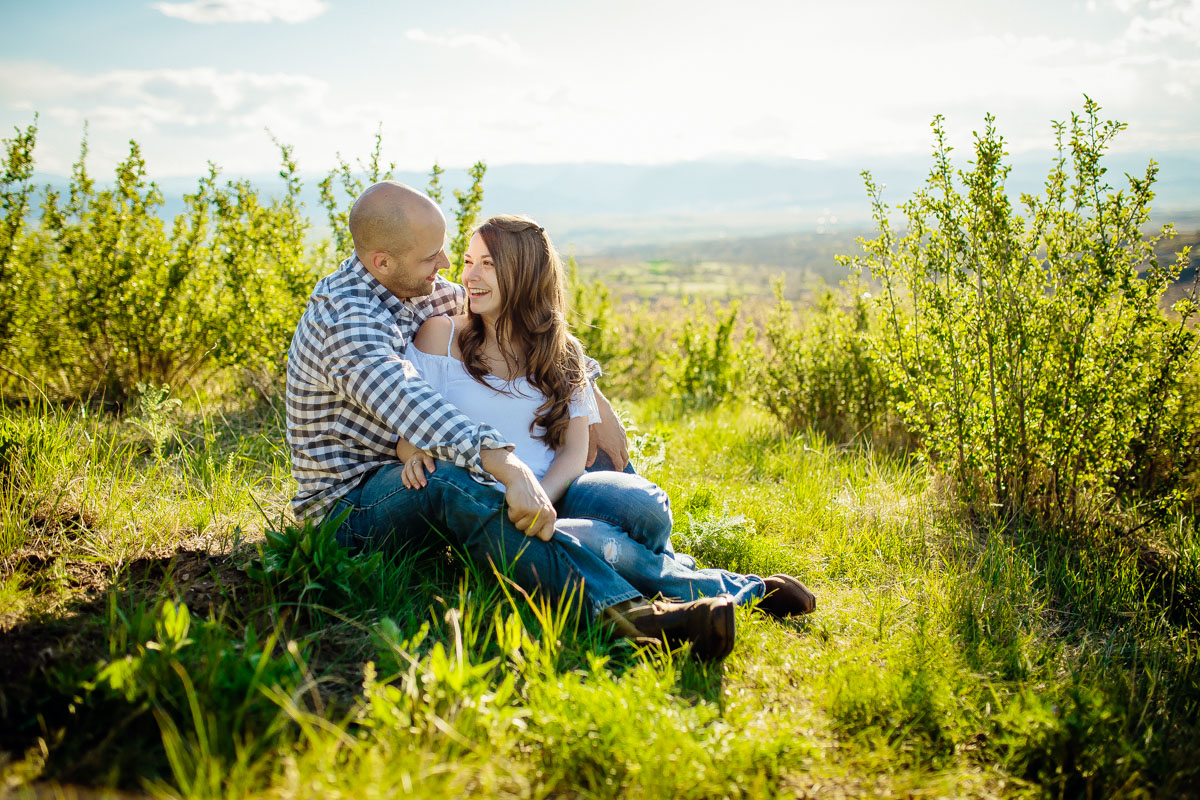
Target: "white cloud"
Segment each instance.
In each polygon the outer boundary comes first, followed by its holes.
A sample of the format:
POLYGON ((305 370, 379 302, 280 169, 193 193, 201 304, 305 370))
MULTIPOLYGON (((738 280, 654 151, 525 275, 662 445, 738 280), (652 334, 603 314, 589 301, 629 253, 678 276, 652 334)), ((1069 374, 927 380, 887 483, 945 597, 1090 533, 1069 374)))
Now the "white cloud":
MULTIPOLYGON (((270 129, 285 143, 311 142, 315 130, 343 136, 347 125, 326 81, 304 75, 280 73, 223 72, 212 68, 137 70, 115 70, 94 74, 78 73, 40 64, 0 61, 0 96, 10 108, 32 105, 56 125, 39 138, 39 167, 62 173, 77 152, 77 138, 86 120, 95 163, 102 170, 122 157, 131 138, 141 141, 154 174, 198 174, 208 158, 236 171, 258 171, 274 162, 273 147, 264 129, 270 129)), ((323 140, 319 151, 327 149, 323 140)))
POLYGON ((1139 46, 1152 45, 1177 39, 1191 46, 1200 45, 1200 0, 1112 0, 1113 7, 1119 12, 1132 17, 1119 42, 1122 46, 1135 48, 1139 46))
POLYGON ((266 23, 278 21, 295 24, 313 19, 324 13, 328 7, 324 0, 192 0, 188 2, 152 2, 151 7, 167 16, 193 23, 207 24, 214 23, 266 23))
POLYGON ((519 44, 507 34, 502 34, 498 39, 480 34, 450 32, 444 35, 432 34, 420 29, 410 29, 404 34, 408 40, 453 49, 465 48, 473 51, 477 51, 489 56, 517 63, 528 61, 519 44))
POLYGON ((211 119, 242 111, 245 107, 283 96, 293 101, 324 95, 328 88, 327 82, 305 75, 277 73, 267 74, 238 71, 223 72, 210 67, 183 69, 120 70, 89 74, 76 73, 43 65, 33 65, 9 62, 0 64, 0 92, 7 96, 33 98, 40 102, 66 101, 86 112, 89 107, 99 107, 108 102, 128 104, 146 103, 168 110, 177 110, 197 119, 211 119))

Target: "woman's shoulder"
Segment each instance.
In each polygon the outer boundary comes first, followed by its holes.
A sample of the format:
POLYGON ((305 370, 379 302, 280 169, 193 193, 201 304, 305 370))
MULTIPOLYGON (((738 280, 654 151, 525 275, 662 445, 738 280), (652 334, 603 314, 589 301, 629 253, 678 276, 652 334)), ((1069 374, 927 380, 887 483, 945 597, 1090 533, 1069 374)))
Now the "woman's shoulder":
POLYGON ((413 344, 423 353, 442 356, 447 355, 448 347, 454 331, 464 323, 466 316, 436 316, 428 319, 422 324, 413 340, 413 344))

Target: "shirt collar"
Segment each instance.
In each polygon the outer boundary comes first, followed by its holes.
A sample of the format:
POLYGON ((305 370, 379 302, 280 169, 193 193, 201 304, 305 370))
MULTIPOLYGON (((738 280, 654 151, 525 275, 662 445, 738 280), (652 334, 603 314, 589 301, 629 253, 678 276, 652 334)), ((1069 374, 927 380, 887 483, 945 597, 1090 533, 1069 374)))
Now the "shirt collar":
POLYGON ((346 268, 366 284, 379 299, 388 311, 395 316, 408 315, 412 313, 408 304, 403 300, 397 297, 381 283, 370 272, 355 254, 348 260, 346 268))

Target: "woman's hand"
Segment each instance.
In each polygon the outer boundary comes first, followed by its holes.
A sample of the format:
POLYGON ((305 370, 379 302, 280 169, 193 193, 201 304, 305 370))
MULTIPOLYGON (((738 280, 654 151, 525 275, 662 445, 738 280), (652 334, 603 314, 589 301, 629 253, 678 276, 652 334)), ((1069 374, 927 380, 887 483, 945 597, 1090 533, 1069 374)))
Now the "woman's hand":
POLYGON ((507 448, 481 450, 481 463, 485 469, 505 486, 505 500, 508 510, 508 515, 515 527, 527 536, 549 541, 553 536, 557 514, 551 501, 529 467, 507 448))
POLYGON ((419 452, 405 461, 402 473, 402 482, 405 487, 411 489, 424 488, 427 484, 426 474, 435 472, 435 461, 429 453, 419 452))

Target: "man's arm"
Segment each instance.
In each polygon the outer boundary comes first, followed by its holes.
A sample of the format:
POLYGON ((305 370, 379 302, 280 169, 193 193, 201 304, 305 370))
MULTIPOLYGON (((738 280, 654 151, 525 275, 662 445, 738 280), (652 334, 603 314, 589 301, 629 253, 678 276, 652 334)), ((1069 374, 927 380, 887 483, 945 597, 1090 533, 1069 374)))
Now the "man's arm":
POLYGON ((616 471, 624 470, 629 461, 628 444, 626 434, 611 406, 597 386, 593 385, 593 390, 601 421, 597 424, 589 425, 589 439, 586 466, 590 467, 595 463, 598 451, 603 450, 609 457, 616 471))
POLYGON ((398 341, 393 328, 366 314, 343 313, 324 333, 321 356, 324 374, 334 388, 356 406, 362 414, 375 420, 379 427, 378 442, 381 452, 391 453, 399 436, 407 439, 412 446, 486 477, 486 471, 480 462, 481 450, 513 446, 489 425, 472 422, 424 381, 410 362, 397 351, 398 341))

